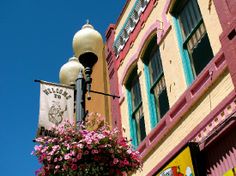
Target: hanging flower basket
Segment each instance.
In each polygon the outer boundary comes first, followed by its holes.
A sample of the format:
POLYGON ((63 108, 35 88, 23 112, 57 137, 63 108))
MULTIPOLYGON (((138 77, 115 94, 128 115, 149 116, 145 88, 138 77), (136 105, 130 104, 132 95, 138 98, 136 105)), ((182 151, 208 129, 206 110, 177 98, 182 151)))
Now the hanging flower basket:
POLYGON ((108 126, 104 125, 96 130, 89 131, 83 126, 78 124, 76 129, 75 124, 65 123, 65 124, 51 129, 54 135, 35 138, 38 144, 34 148, 33 155, 37 156, 39 161, 42 165, 42 167, 36 171, 36 176, 94 176, 125 175, 130 175, 140 169, 142 165, 139 158, 139 153, 133 150, 127 139, 118 136, 119 132, 116 130, 109 130, 108 126))

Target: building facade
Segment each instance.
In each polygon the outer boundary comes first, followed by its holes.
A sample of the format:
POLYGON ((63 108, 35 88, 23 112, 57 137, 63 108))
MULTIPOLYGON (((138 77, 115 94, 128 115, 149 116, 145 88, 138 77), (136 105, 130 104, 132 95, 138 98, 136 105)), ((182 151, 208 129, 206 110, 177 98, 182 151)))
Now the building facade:
POLYGON ((236 175, 236 132, 235 128, 236 94, 236 0, 127 0, 116 24, 111 24, 107 30, 105 56, 108 67, 108 72, 110 83, 110 93, 120 95, 120 100, 114 98, 111 102, 112 126, 122 130, 122 135, 132 138, 132 144, 141 154, 144 165, 143 170, 135 175, 189 175, 236 175))

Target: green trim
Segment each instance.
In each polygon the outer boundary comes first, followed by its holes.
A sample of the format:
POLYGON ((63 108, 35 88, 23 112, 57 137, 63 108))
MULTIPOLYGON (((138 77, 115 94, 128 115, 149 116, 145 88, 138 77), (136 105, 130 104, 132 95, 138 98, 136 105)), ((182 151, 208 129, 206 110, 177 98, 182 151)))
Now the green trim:
POLYGON ((132 111, 132 115, 136 113, 141 106, 142 105, 142 101, 140 101, 138 105, 136 106, 138 107, 134 107, 136 108, 132 111))
POLYGON ((173 18, 172 16, 174 26, 176 33, 178 44, 178 48, 179 46, 180 53, 182 60, 186 82, 188 86, 191 85, 194 80, 194 75, 192 70, 191 67, 190 59, 188 54, 187 50, 184 49, 183 46, 184 41, 183 40, 180 27, 178 18, 177 18, 173 16, 173 18))
POLYGON ((132 140, 131 142, 134 148, 136 149, 138 145, 137 137, 136 132, 137 131, 135 122, 132 116, 133 114, 132 107, 132 103, 131 92, 127 89, 126 88, 127 92, 127 97, 128 109, 129 121, 130 131, 130 135, 132 140))
MULTIPOLYGON (((128 108, 129 122, 130 132, 130 136, 132 140, 132 144, 135 149, 138 147, 137 130, 135 119, 133 117, 134 110, 133 109, 132 102, 131 87, 131 83, 137 75, 136 71, 137 69, 137 65, 131 72, 129 75, 128 79, 126 83, 127 98, 128 108)), ((140 103, 135 110, 137 110, 141 105, 141 103, 140 103)))
MULTIPOLYGON (((149 57, 153 48, 153 46, 154 48, 156 44, 157 46, 157 38, 155 35, 149 42, 145 50, 145 52, 143 56, 143 61, 145 65, 147 65, 148 68, 149 59, 150 61, 149 57)), ((158 45, 157 47, 159 47, 158 45)))
POLYGON ((155 103, 155 99, 154 95, 150 93, 151 87, 150 78, 149 69, 147 65, 145 63, 144 66, 144 72, 145 76, 146 92, 149 106, 148 107, 149 109, 150 123, 152 130, 155 127, 158 122, 157 119, 158 119, 157 116, 156 108, 155 103))
POLYGON ((150 76, 148 64, 150 62, 149 57, 150 54, 154 46, 157 45, 157 38, 155 35, 149 42, 147 47, 143 56, 144 67, 145 81, 146 86, 146 90, 148 101, 149 107, 148 105, 149 110, 150 120, 150 124, 152 129, 157 125, 158 121, 158 115, 155 102, 155 97, 153 93, 151 93, 151 87, 150 76))

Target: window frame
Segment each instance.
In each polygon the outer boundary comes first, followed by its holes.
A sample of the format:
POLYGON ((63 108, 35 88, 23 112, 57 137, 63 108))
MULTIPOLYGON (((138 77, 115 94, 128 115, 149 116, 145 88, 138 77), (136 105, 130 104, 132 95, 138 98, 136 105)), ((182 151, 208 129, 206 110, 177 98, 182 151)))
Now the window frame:
MULTIPOLYGON (((140 93, 141 96, 141 89, 139 80, 139 76, 137 73, 137 65, 131 72, 128 76, 128 79, 125 85, 126 87, 127 92, 128 110, 129 114, 130 132, 132 140, 132 146, 133 144, 134 148, 137 148, 139 144, 143 141, 146 136, 146 131, 145 120, 144 122, 144 126, 145 132, 144 130, 145 135, 143 139, 141 137, 141 130, 139 131, 137 130, 141 128, 137 126, 138 124, 136 116, 135 116, 138 111, 142 108, 141 111, 143 112, 142 101, 142 96, 140 101, 134 108, 133 105, 133 99, 131 90, 132 88, 132 82, 135 82, 133 81, 138 80, 138 81, 140 93)), ((142 112, 142 116, 139 116, 139 120, 143 118, 144 118, 144 112, 143 114, 142 112)))
MULTIPOLYGON (((153 37, 152 37, 147 46, 143 56, 144 68, 145 75, 146 81, 146 87, 149 105, 149 110, 150 118, 151 128, 154 128, 156 126, 163 116, 161 116, 161 110, 159 104, 160 103, 155 101, 160 97, 156 95, 154 91, 154 90, 158 84, 163 79, 165 80, 160 52, 159 47, 157 44, 157 37, 155 36, 153 37), (156 57, 154 56, 158 51, 158 56, 156 56, 159 60, 155 63, 160 64, 157 68, 161 68, 161 70, 153 81, 153 78, 151 78, 151 74, 149 65, 152 59, 156 57)), ((169 104, 168 94, 167 96, 168 106, 169 104)), ((164 92, 164 88, 160 93, 160 95, 163 90, 164 92)), ((165 90, 166 88, 166 83, 165 85, 165 90)), ((168 108, 169 110, 169 105, 168 108)))
POLYGON ((183 43, 183 48, 186 49, 187 49, 187 44, 191 38, 203 23, 203 19, 201 19, 195 27, 189 34, 185 39, 185 41, 183 43))
MULTIPOLYGON (((195 67, 195 66, 193 57, 191 51, 189 51, 187 44, 196 33, 197 30, 200 29, 201 25, 203 25, 205 32, 201 34, 201 40, 198 41, 198 43, 206 36, 208 40, 210 46, 210 42, 208 36, 205 26, 201 11, 198 4, 197 0, 194 0, 198 7, 200 18, 193 29, 189 33, 187 36, 183 36, 184 30, 184 28, 180 19, 180 15, 183 10, 187 4, 187 3, 192 0, 182 0, 184 1, 177 0, 174 5, 170 13, 171 13, 176 33, 178 44, 183 62, 185 76, 187 85, 191 85, 194 80, 198 75, 202 71, 200 71, 197 75, 196 70, 200 70, 195 67)), ((212 53, 212 58, 214 57, 211 45, 210 47, 211 51, 208 51, 212 53)), ((206 65, 203 67, 206 67, 207 63, 206 65)))

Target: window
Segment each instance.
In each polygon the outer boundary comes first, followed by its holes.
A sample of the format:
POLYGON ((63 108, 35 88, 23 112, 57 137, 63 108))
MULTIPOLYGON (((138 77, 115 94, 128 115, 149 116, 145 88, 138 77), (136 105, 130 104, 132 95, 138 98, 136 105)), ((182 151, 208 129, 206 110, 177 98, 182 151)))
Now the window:
POLYGON ((173 14, 176 18, 178 22, 178 24, 180 28, 182 39, 183 41, 182 46, 184 50, 187 50, 193 75, 196 76, 199 74, 210 61, 213 57, 213 53, 210 44, 209 40, 204 23, 202 17, 199 7, 196 0, 183 0, 178 3, 176 3, 173 14))
POLYGON ((124 40, 122 36, 120 36, 120 45, 123 46, 124 44, 124 40))
POLYGON ((150 81, 149 81, 150 86, 146 86, 149 87, 149 93, 151 93, 154 98, 154 101, 156 112, 157 120, 156 119, 157 123, 166 113, 169 109, 169 105, 164 75, 162 65, 160 53, 159 48, 156 43, 156 37, 154 37, 149 44, 144 56, 144 61, 148 70, 149 77, 150 81))
POLYGON ((144 6, 146 6, 148 2, 145 0, 141 0, 141 7, 144 8, 146 7, 144 6))
POLYGON ((133 16, 135 17, 133 17, 136 23, 139 19, 139 16, 137 11, 135 10, 134 9, 133 16))
POLYGON ((129 36, 128 35, 127 29, 124 29, 123 35, 126 43, 126 41, 127 41, 129 36))
POLYGON ((139 80, 139 78, 137 74, 137 68, 135 68, 129 78, 128 85, 127 83, 128 95, 129 107, 129 111, 131 112, 130 116, 131 119, 130 124, 131 122, 131 127, 129 128, 132 128, 133 132, 134 133, 132 137, 136 146, 146 137, 145 124, 143 112, 142 102, 141 95, 139 80))
POLYGON ((133 29, 135 24, 134 23, 133 19, 131 17, 129 20, 129 25, 132 32, 133 29))

